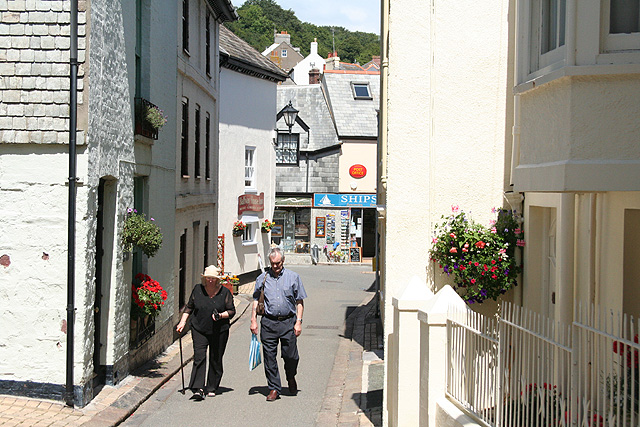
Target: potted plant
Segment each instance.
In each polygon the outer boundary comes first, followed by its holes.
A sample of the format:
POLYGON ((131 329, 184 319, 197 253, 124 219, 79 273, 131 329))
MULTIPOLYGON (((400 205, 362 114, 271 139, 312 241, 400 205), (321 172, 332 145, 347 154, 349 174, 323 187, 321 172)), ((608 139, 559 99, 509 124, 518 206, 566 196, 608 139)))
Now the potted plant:
POLYGON ((122 233, 122 239, 125 252, 131 252, 134 246, 138 247, 149 257, 153 257, 161 247, 162 243, 162 234, 159 227, 153 223, 154 219, 146 220, 145 216, 140 214, 134 209, 128 209, 122 233))
POLYGON ((233 227, 232 232, 233 236, 237 237, 242 236, 246 227, 245 223, 241 221, 235 221, 233 227))
POLYGON ((152 127, 157 130, 161 129, 167 122, 167 116, 165 116, 163 111, 158 107, 154 105, 147 105, 145 113, 145 118, 152 127))
POLYGON ((167 293, 156 280, 145 274, 139 273, 134 277, 138 283, 132 284, 131 313, 130 342, 135 343, 152 333, 152 327, 154 318, 159 314, 167 298, 167 293))
POLYGON ((261 230, 263 233, 267 233, 271 231, 271 229, 275 226, 275 222, 273 222, 267 219, 265 219, 261 224, 261 230))
POLYGON ((237 294, 238 290, 237 289, 239 282, 239 278, 235 275, 231 275, 227 274, 220 281, 222 285, 229 289, 232 293, 233 294, 237 294))
POLYGON ((500 209, 493 211, 497 213, 497 220, 492 221, 491 226, 486 227, 476 223, 456 206, 452 206, 452 214, 447 217, 442 217, 444 221, 436 226, 430 256, 448 276, 452 277, 455 289, 467 303, 481 303, 487 299, 497 300, 498 297, 517 284, 517 277, 523 268, 516 260, 515 248, 525 246, 520 227, 520 219, 515 211, 500 209))

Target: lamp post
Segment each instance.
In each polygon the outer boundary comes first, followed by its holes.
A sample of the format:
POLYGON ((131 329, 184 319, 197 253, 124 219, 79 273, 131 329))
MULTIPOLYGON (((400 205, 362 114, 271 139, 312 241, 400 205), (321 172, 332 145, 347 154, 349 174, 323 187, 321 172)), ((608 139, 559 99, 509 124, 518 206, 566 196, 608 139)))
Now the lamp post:
POLYGON ((291 100, 289 103, 281 112, 284 118, 285 122, 289 129, 289 134, 291 134, 291 132, 292 128, 295 123, 299 110, 295 109, 292 105, 291 100))

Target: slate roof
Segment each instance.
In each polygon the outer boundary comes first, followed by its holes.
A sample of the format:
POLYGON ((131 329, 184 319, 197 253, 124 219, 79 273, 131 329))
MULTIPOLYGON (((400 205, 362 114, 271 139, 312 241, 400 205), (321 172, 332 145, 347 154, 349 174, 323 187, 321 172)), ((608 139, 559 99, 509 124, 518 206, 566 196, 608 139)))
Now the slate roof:
POLYGON ((379 106, 380 75, 377 73, 364 71, 353 73, 337 70, 326 70, 323 75, 322 82, 338 135, 340 139, 351 138, 378 138, 378 127, 377 110, 379 106), (354 99, 351 82, 356 83, 368 83, 372 99, 354 99))
POLYGON ((221 66, 240 72, 262 78, 274 81, 283 81, 288 77, 287 73, 261 54, 247 43, 224 26, 220 26, 220 39, 219 41, 221 66))
MULTIPOLYGON (((335 129, 321 86, 318 84, 314 85, 281 85, 277 87, 278 112, 287 105, 291 100, 293 106, 299 111, 298 116, 310 128, 309 137, 310 141, 307 147, 300 146, 301 150, 310 151, 316 150, 339 144, 339 140, 336 133, 335 129)), ((279 129, 286 129, 283 118, 279 122, 279 129)))

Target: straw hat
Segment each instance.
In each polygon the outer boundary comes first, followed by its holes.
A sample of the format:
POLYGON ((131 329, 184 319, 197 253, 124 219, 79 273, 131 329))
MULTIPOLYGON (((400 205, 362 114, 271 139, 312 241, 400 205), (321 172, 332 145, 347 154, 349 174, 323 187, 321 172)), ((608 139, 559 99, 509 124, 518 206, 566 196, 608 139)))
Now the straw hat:
POLYGON ((201 276, 203 282, 205 278, 215 278, 220 279, 224 277, 224 274, 222 270, 217 267, 213 265, 210 265, 205 268, 204 272, 201 276))

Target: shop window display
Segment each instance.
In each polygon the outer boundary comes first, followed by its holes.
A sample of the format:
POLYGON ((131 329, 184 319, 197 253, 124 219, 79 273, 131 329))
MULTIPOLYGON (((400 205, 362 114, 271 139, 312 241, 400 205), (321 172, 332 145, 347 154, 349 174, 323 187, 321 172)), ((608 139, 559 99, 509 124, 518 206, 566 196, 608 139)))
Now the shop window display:
POLYGON ((274 219, 275 225, 272 230, 271 235, 271 243, 281 248, 286 252, 305 253, 309 253, 310 250, 311 212, 310 208, 278 208, 274 213, 274 219))

